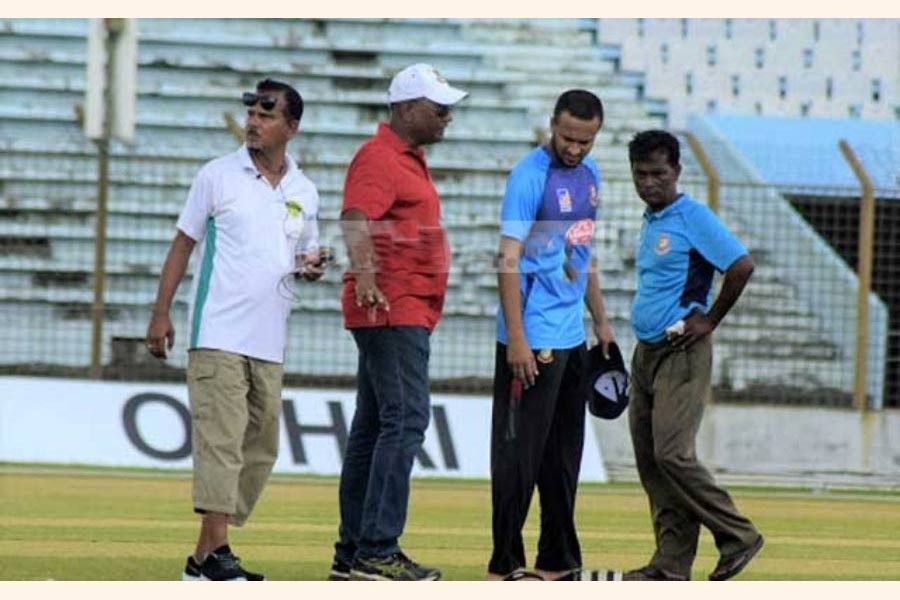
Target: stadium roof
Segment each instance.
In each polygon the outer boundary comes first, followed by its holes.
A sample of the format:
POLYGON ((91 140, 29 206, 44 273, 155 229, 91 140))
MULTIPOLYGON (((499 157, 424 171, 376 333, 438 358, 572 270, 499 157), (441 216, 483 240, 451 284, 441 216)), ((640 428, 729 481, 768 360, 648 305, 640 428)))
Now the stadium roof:
POLYGON ((900 122, 894 120, 870 121, 854 119, 825 119, 726 115, 707 115, 706 119, 751 163, 766 182, 788 187, 859 188, 858 181, 838 148, 839 140, 846 139, 865 167, 878 191, 877 196, 900 197, 900 122))

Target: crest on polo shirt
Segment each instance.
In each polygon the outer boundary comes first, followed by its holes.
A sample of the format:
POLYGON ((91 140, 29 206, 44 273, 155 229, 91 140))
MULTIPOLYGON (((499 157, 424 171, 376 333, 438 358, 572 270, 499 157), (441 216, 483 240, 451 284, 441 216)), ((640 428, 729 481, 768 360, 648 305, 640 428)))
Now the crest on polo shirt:
POLYGON ((560 213, 571 213, 573 209, 571 194, 567 188, 557 188, 556 192, 558 200, 560 213))
POLYGON ((671 239, 668 233, 661 233, 658 238, 655 245, 655 251, 657 255, 662 256, 669 253, 671 249, 671 239))
POLYGON ((591 206, 596 207, 598 206, 599 200, 597 189, 592 183, 589 187, 589 202, 591 206))

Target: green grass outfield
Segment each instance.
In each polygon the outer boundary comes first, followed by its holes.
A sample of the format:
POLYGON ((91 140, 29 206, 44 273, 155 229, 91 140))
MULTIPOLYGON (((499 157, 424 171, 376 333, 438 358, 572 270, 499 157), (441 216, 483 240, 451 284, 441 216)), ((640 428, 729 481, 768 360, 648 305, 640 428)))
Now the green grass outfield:
MULTIPOLYGON (((31 468, 15 465, 0 466, 0 580, 179 580, 185 557, 192 550, 197 528, 197 518, 190 511, 190 479, 186 473, 59 468, 31 468)), ((900 580, 900 493, 730 488, 740 508, 755 521, 766 536, 766 546, 740 580, 900 580)), ((231 542, 249 568, 263 571, 272 580, 321 580, 327 576, 337 524, 337 478, 281 477, 272 479, 247 527, 233 530, 231 542)), ((481 580, 491 548, 489 483, 481 481, 421 480, 414 480, 409 519, 402 546, 420 562, 441 567, 447 580, 481 580)), ((619 483, 581 486, 578 499, 578 523, 586 567, 629 568, 645 564, 653 549, 646 499, 638 484, 619 483)), ((704 529, 693 577, 704 580, 718 558, 710 536, 704 529)), ((533 506, 525 534, 531 559, 537 539, 537 505, 533 506)))

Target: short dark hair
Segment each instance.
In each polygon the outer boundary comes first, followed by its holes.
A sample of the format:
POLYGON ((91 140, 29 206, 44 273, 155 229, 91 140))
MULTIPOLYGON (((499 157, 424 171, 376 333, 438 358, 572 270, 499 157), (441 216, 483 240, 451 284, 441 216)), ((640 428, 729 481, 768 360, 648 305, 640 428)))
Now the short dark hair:
POLYGON ((304 104, 301 96, 297 90, 286 83, 268 78, 258 82, 256 86, 257 93, 264 92, 282 92, 287 106, 287 110, 286 114, 290 119, 300 121, 304 110, 304 104))
POLYGON ((647 130, 635 134, 628 146, 630 162, 642 161, 650 159, 651 155, 658 151, 666 151, 668 164, 676 168, 680 162, 680 145, 678 139, 669 132, 661 130, 647 130))
POLYGON ((556 119, 564 112, 568 112, 574 117, 583 120, 591 120, 596 117, 602 124, 604 117, 603 105, 600 99, 594 94, 586 90, 580 89, 571 89, 561 94, 556 103, 553 113, 553 118, 556 119))

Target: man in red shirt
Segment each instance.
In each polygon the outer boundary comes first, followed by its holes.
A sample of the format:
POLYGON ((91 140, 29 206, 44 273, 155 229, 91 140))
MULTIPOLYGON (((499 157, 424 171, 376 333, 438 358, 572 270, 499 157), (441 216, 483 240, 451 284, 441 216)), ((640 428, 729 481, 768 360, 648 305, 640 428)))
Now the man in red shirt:
POLYGON ((429 337, 440 318, 446 291, 450 254, 445 232, 440 223, 441 204, 425 160, 424 146, 440 141, 451 118, 451 108, 468 94, 452 87, 433 67, 419 63, 401 70, 392 80, 388 93, 391 110, 390 123, 380 123, 376 135, 362 146, 350 164, 345 183, 341 222, 351 266, 344 276, 342 303, 345 327, 351 331, 359 351, 357 405, 346 447, 339 492, 341 521, 330 580, 439 580, 440 570, 416 564, 401 551, 399 544, 406 520, 413 460, 422 444, 430 415, 428 369, 429 337))

